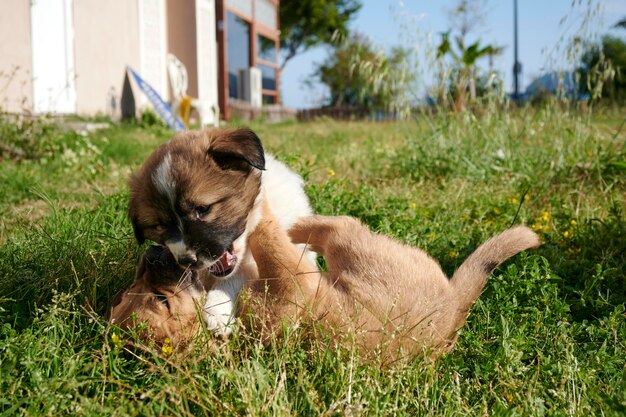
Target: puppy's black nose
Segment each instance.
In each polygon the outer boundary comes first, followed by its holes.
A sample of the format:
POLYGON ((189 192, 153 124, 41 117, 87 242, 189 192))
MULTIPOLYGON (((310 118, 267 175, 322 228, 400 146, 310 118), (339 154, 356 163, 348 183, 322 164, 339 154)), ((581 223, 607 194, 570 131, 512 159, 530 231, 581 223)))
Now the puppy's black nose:
POLYGON ((178 268, 178 265, 174 257, 170 251, 166 248, 161 246, 153 245, 148 247, 144 253, 144 257, 149 265, 157 265, 161 267, 166 266, 172 266, 178 268))
POLYGON ((197 261, 197 257, 193 254, 188 254, 183 256, 182 256, 176 261, 182 266, 189 266, 194 265, 197 261))

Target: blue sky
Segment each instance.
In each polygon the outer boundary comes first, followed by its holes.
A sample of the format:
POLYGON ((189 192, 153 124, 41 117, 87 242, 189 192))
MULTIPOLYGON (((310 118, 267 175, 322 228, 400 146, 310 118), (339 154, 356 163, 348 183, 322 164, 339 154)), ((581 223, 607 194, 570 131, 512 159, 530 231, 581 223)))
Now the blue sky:
MULTIPOLYGON (((562 39, 576 31, 582 24, 584 5, 590 0, 518 0, 519 22, 519 54, 523 69, 522 88, 538 75, 550 69, 563 69, 570 66, 563 58, 562 39), (573 3, 584 3, 583 6, 573 7, 573 3), (565 23, 560 21, 567 16, 565 23)), ((434 43, 439 38, 439 34, 450 27, 449 10, 458 2, 454 0, 362 0, 363 6, 355 20, 350 24, 351 29, 365 34, 376 44, 384 48, 400 45, 423 49, 423 43, 417 40, 431 34, 434 43)), ((281 88, 283 104, 289 107, 300 108, 319 106, 326 92, 323 86, 316 84, 312 88, 305 86, 305 81, 312 80, 315 64, 323 61, 328 54, 327 47, 318 47, 297 56, 288 63, 281 77, 281 88)), ((472 36, 481 39, 482 44, 490 43, 506 47, 504 53, 495 60, 495 69, 503 73, 507 90, 512 89, 513 41, 513 0, 485 0, 486 12, 482 24, 478 26, 472 36)), ((599 34, 608 33, 625 36, 626 30, 610 29, 618 19, 626 15, 626 0, 601 0, 593 3, 600 3, 601 13, 592 22, 589 33, 599 34)))

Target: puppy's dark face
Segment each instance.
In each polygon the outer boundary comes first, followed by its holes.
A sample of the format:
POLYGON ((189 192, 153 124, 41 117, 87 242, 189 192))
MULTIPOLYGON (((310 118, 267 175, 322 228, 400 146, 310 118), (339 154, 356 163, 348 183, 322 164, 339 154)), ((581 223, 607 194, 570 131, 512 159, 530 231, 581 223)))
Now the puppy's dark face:
POLYGON ((161 344, 168 337, 175 346, 184 345, 197 331, 201 322, 202 299, 212 282, 208 274, 181 268, 167 249, 159 246, 151 246, 145 252, 137 268, 135 280, 128 289, 117 294, 112 301, 109 313, 109 321, 123 328, 129 328, 142 322, 145 326, 142 335, 161 344))
POLYGON ((129 214, 139 244, 148 239, 167 247, 180 265, 198 269, 208 267, 215 276, 226 276, 233 272, 236 266, 236 240, 245 232, 249 214, 254 207, 260 192, 260 173, 265 164, 263 148, 258 137, 249 129, 212 129, 214 130, 185 132, 176 136, 156 150, 130 180, 130 197, 129 214))

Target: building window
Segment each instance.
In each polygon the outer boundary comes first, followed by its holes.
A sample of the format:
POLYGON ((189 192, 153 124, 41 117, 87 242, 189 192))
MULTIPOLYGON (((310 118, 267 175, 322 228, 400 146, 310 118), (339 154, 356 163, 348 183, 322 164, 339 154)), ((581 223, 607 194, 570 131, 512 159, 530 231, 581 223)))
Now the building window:
POLYGON ((228 83, 229 97, 238 98, 238 83, 240 75, 240 70, 244 70, 250 68, 250 24, 243 19, 231 12, 227 10, 227 42, 228 64, 228 83))
POLYGON ((258 64, 257 68, 261 70, 262 76, 262 89, 267 90, 276 91, 276 69, 272 67, 264 65, 258 64))
POLYGON ((269 38, 261 34, 258 34, 256 47, 257 53, 256 67, 261 70, 262 80, 263 104, 275 104, 277 101, 277 74, 278 70, 277 59, 277 41, 269 38))
POLYGON ((218 13, 221 17, 218 27, 218 34, 219 50, 225 66, 220 68, 220 85, 219 96, 220 104, 224 109, 224 117, 229 118, 229 100, 236 99, 243 99, 253 101, 257 104, 256 99, 261 95, 263 104, 276 104, 280 103, 279 90, 280 73, 279 64, 279 29, 278 10, 279 0, 217 0, 216 4, 218 13), (251 78, 247 83, 242 77, 250 75, 249 68, 254 67, 261 73, 260 85, 251 78))
POLYGON ((265 61, 276 63, 277 59, 276 48, 276 41, 259 34, 257 37, 257 57, 265 61))

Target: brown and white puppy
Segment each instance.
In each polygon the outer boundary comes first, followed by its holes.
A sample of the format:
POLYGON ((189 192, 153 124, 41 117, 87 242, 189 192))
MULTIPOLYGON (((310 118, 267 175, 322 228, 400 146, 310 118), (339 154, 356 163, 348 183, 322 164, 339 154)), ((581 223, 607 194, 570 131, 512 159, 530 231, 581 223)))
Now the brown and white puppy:
POLYGON ((246 280, 256 278, 256 268, 247 248, 248 235, 253 230, 261 215, 262 190, 285 230, 298 218, 312 214, 300 177, 270 155, 265 154, 260 139, 250 129, 213 129, 200 131, 190 131, 178 134, 157 149, 130 179, 130 195, 129 214, 138 243, 149 239, 168 248, 181 266, 195 270, 208 269, 216 280, 208 295, 205 311, 208 328, 222 334, 230 333, 230 323, 238 291, 246 280))
POLYGON ((320 323, 339 339, 350 337, 366 353, 375 352, 385 358, 397 358, 400 351, 411 357, 424 351, 434 357, 450 349, 457 339, 457 331, 464 323, 470 308, 478 297, 492 271, 508 258, 522 251, 541 245, 538 236, 526 227, 518 226, 507 230, 485 242, 460 266, 451 279, 446 277, 438 263, 425 252, 382 235, 375 234, 354 218, 316 216, 300 219, 285 235, 272 215, 265 214, 250 238, 250 248, 258 266, 260 280, 248 283, 251 301, 246 304, 252 313, 246 321, 270 335, 280 331, 285 319, 320 323), (318 273, 305 261, 293 243, 306 243, 325 258, 329 270, 325 273, 318 273))
POLYGON ((107 315, 110 322, 123 328, 128 329, 139 323, 146 323, 146 327, 142 332, 143 337, 161 344, 168 338, 178 347, 183 346, 200 328, 202 321, 198 319, 203 308, 207 292, 213 285, 213 277, 208 273, 198 274, 180 267, 176 262, 170 251, 161 246, 153 245, 146 249, 137 267, 135 279, 131 286, 114 297, 107 315))

